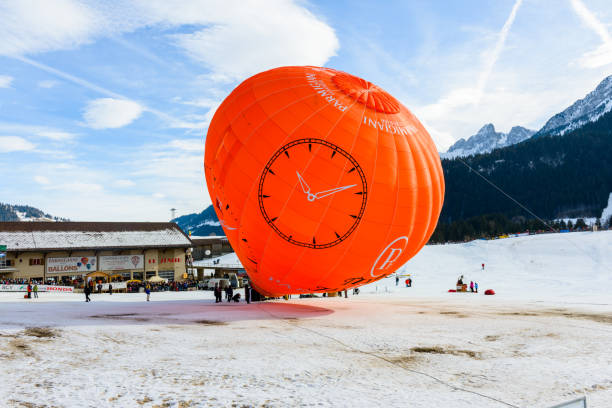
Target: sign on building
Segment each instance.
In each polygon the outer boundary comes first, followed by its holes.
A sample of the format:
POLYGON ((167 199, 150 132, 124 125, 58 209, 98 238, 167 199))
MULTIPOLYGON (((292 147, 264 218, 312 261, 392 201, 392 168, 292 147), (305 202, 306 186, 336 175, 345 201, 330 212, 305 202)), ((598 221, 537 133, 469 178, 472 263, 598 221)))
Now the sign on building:
POLYGON ((103 271, 116 270, 140 269, 144 269, 144 255, 122 255, 118 256, 99 256, 99 270, 103 271))
POLYGON ((96 256, 90 257, 74 257, 52 258, 47 258, 46 263, 46 274, 67 274, 84 272, 85 273, 96 271, 97 269, 96 256))

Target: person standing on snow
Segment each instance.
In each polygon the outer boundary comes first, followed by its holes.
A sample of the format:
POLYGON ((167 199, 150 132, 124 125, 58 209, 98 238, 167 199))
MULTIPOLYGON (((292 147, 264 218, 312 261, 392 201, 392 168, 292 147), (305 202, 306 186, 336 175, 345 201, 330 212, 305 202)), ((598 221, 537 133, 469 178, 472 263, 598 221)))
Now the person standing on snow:
POLYGON ((219 303, 221 300, 221 288, 220 288, 218 283, 215 283, 214 291, 215 299, 215 303, 219 303))
POLYGON ((474 286, 475 292, 478 293, 478 283, 476 282, 475 281, 474 286))
POLYGON ((248 305, 249 304, 250 304, 251 297, 251 293, 249 284, 246 284, 244 288, 245 294, 245 299, 248 305))
POLYGON ((470 281, 470 290, 473 294, 474 290, 474 282, 472 281, 470 281))
POLYGON ((231 302, 231 301, 233 297, 233 288, 230 284, 226 289, 227 297, 227 302, 231 302))
POLYGON ((38 298, 38 286, 36 283, 33 288, 34 298, 38 298))
POLYGON ((146 301, 150 301, 150 297, 151 289, 149 284, 147 284, 145 288, 146 297, 146 301))
POLYGON ((89 302, 91 301, 90 297, 91 289, 89 285, 87 285, 84 287, 84 291, 86 298, 85 302, 89 302))
POLYGON ((32 295, 31 296, 32 289, 32 285, 29 283, 28 282, 27 289, 27 298, 30 299, 31 299, 32 295))
POLYGON ((108 291, 111 296, 112 294, 112 285, 109 281, 109 286, 108 291))
POLYGON ((395 278, 396 282, 396 286, 398 286, 399 282, 399 277, 397 274, 395 278))

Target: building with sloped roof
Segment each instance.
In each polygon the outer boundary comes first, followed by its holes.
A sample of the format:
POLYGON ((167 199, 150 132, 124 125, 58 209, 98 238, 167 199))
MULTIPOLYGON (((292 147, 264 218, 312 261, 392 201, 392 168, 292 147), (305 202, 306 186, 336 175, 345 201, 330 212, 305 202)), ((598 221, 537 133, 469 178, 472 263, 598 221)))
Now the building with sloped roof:
POLYGON ((4 264, 0 268, 0 279, 34 279, 47 281, 62 282, 91 278, 104 281, 137 279, 142 280, 157 276, 173 282, 187 278, 186 260, 190 259, 190 249, 192 244, 188 236, 174 223, 122 222, 0 222, 0 247, 7 246, 4 264))

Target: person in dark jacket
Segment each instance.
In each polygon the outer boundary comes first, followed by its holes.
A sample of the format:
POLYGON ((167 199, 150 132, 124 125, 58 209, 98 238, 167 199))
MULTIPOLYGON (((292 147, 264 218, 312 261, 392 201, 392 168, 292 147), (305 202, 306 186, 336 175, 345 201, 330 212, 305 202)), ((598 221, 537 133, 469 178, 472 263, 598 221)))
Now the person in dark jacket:
POLYGON ((109 284, 108 291, 111 296, 112 294, 112 288, 113 290, 112 285, 109 281, 109 284))
POLYGON ((249 284, 246 284, 244 287, 245 295, 245 299, 248 305, 249 303, 250 305, 251 297, 251 293, 249 284))
POLYGON ((227 302, 231 302, 233 295, 233 288, 230 284, 226 289, 227 298, 227 302))
POLYGON ((89 285, 86 285, 84 289, 84 291, 86 298, 85 302, 89 302, 91 301, 90 297, 89 297, 91 293, 91 289, 89 285))
POLYGON ((217 303, 221 302, 222 292, 220 287, 218 283, 215 283, 214 291, 215 297, 215 302, 217 303))

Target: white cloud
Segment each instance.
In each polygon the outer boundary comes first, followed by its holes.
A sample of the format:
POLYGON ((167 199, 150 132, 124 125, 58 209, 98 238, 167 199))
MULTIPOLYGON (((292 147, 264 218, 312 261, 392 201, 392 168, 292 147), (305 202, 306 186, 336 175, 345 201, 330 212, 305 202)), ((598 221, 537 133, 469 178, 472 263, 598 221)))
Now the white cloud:
POLYGON ((290 1, 277 0, 264 2, 254 1, 234 1, 232 5, 221 6, 216 2, 201 3, 200 8, 195 5, 178 7, 169 3, 160 1, 151 5, 151 9, 159 15, 164 15, 170 21, 185 23, 191 19, 205 27, 190 33, 172 35, 176 43, 193 59, 209 67, 218 80, 243 79, 258 72, 278 66, 291 65, 323 65, 330 58, 335 55, 339 47, 339 42, 332 28, 304 8, 290 1))
POLYGON ((612 64, 612 39, 605 25, 597 18, 595 14, 591 12, 581 0, 570 0, 574 10, 581 20, 600 37, 602 44, 594 50, 584 53, 582 57, 578 61, 580 65, 586 68, 596 68, 612 64))
POLYGON ((169 142, 168 146, 175 149, 186 151, 198 151, 203 152, 204 148, 202 139, 177 139, 169 142))
POLYGON ((42 185, 46 185, 50 184, 50 180, 47 177, 38 175, 34 177, 34 181, 42 185))
POLYGON ((139 117, 143 110, 142 106, 135 102, 130 100, 110 98, 101 98, 89 102, 86 107, 84 112, 83 117, 87 125, 94 129, 119 128, 128 125, 139 117))
POLYGON ((0 88, 9 88, 14 78, 10 76, 4 75, 0 75, 0 88))
POLYGON ((161 199, 166 197, 165 194, 157 192, 158 193, 153 193, 152 195, 154 198, 161 199))
POLYGON ((272 0, 264 2, 253 0, 236 0, 230 1, 212 0, 169 2, 162 0, 145 0, 130 2, 79 2, 71 0, 59 0, 52 2, 40 0, 0 3, 0 14, 3 18, 3 23, 0 27, 0 54, 17 57, 55 50, 74 48, 102 37, 118 38, 123 33, 132 32, 140 28, 157 26, 163 29, 188 26, 190 31, 172 35, 167 38, 193 59, 202 63, 211 70, 210 76, 217 81, 240 79, 266 69, 284 65, 323 65, 339 49, 339 42, 332 28, 309 11, 300 3, 289 0, 272 0), (266 52, 261 52, 263 44, 266 52))
POLYGON ((70 140, 75 138, 76 136, 75 134, 61 131, 44 131, 36 133, 38 136, 50 139, 56 141, 65 141, 70 140))
POLYGON ((18 55, 70 48, 76 47, 90 40, 97 30, 95 13, 86 6, 75 1, 67 0, 56 0, 52 2, 44 0, 32 0, 28 1, 10 1, 0 3, 0 16, 3 16, 0 28, 0 55, 18 55))
POLYGON ((136 185, 136 183, 130 180, 126 179, 119 179, 121 180, 117 180, 114 184, 114 186, 121 188, 125 188, 132 187, 136 185))
POLYGON ((42 88, 46 88, 49 89, 54 87, 59 84, 59 81, 53 80, 42 80, 37 83, 38 86, 42 88))
POLYGON ((15 136, 0 136, 0 153, 5 153, 19 151, 26 151, 33 150, 36 146, 30 142, 23 138, 15 136))

